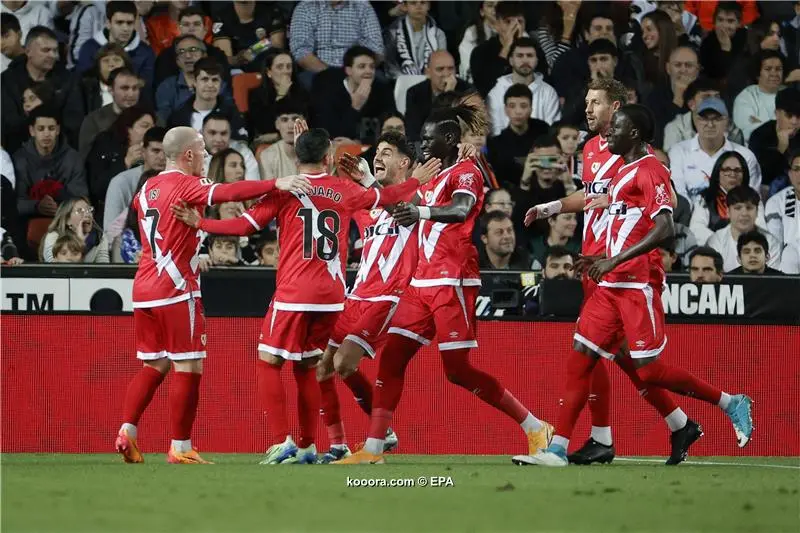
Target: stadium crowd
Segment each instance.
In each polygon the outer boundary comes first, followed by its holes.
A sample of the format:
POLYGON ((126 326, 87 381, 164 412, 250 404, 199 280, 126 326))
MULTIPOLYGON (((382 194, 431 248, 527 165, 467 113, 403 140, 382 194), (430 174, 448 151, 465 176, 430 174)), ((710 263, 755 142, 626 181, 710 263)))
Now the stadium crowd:
MULTIPOLYGON (((583 101, 589 80, 614 77, 626 84, 629 102, 646 104, 656 117, 655 155, 670 169, 678 199, 676 240, 661 248, 666 271, 688 271, 694 282, 719 282, 725 273, 800 274, 800 2, 711 1, 553 2, 304 1, 294 2, 84 1, 1 1, 0 22, 2 29, 2 257, 5 264, 26 261, 136 264, 140 256, 139 223, 130 205, 139 187, 166 167, 162 143, 167 128, 189 125, 202 133, 207 149, 206 176, 218 183, 276 178, 296 174, 293 126, 298 117, 329 131, 335 152, 357 154, 371 163, 377 138, 386 132, 399 132, 418 143, 422 124, 431 111, 470 91, 483 102, 492 125, 488 131, 469 131, 465 139, 476 146, 487 192, 482 222, 475 236, 484 269, 541 270, 545 278, 571 278, 581 243, 583 218, 566 212, 524 228, 522 221, 529 207, 563 197, 581 187, 582 145, 588 138, 583 101)), ((274 226, 251 237, 210 236, 202 252, 202 267, 233 265, 277 266, 279 251, 274 226)), ((247 206, 230 201, 210 213, 219 220, 237 217, 247 206)), ((360 240, 357 228, 352 228, 350 262, 358 264, 360 240)))

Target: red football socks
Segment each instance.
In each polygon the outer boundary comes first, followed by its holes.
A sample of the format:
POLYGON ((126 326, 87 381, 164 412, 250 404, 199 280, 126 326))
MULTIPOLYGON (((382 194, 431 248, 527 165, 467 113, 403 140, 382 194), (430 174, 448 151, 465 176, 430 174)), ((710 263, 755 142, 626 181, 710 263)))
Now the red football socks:
POLYGON ((643 382, 649 385, 658 386, 676 393, 705 401, 714 405, 718 405, 722 394, 721 390, 698 378, 686 370, 664 363, 660 360, 656 360, 638 369, 637 372, 643 382))
POLYGON ((137 425, 141 416, 151 401, 157 389, 163 381, 166 375, 162 373, 150 366, 143 366, 130 383, 125 396, 123 410, 123 422, 137 425))
POLYGON ((374 392, 374 403, 371 412, 371 422, 368 437, 383 440, 391 422, 392 414, 399 403, 402 393, 405 371, 408 364, 421 346, 418 342, 403 336, 395 334, 390 334, 379 358, 379 364, 378 375, 374 392))
POLYGON ((618 357, 615 361, 620 368, 624 371, 639 393, 651 406, 655 408, 662 417, 665 418, 679 407, 669 393, 664 389, 660 387, 645 384, 638 375, 635 365, 632 359, 628 357, 618 357))
POLYGON ((559 410, 558 421, 556 425, 556 434, 570 440, 576 422, 588 399, 593 369, 598 360, 574 350, 567 359, 567 380, 564 395, 559 410))
POLYGON ((360 370, 356 370, 356 372, 345 378, 343 380, 346 385, 354 395, 355 400, 359 406, 368 416, 371 415, 373 400, 373 394, 372 387, 369 381, 360 370))
POLYGON ((610 427, 610 405, 611 389, 609 377, 605 362, 598 360, 592 372, 590 391, 588 399, 589 408, 591 415, 591 425, 597 427, 610 427))
POLYGON ((281 378, 281 367, 272 365, 260 359, 257 363, 257 394, 263 411, 267 418, 267 426, 275 442, 283 442, 289 434, 287 412, 284 388, 281 378))
POLYGON ((298 405, 300 429, 300 434, 297 442, 298 448, 306 448, 313 444, 315 440, 321 400, 320 397, 320 388, 316 380, 316 369, 307 367, 298 362, 294 362, 293 367, 293 372, 298 388, 298 405))
POLYGON ((172 440, 190 440, 192 427, 196 415, 199 398, 199 388, 202 375, 197 373, 175 371, 171 378, 169 394, 171 435, 172 440))
POLYGON ((335 378, 333 376, 323 381, 319 382, 319 386, 321 394, 321 409, 323 420, 327 430, 329 440, 331 445, 340 445, 345 443, 345 439, 344 430, 341 418, 339 399, 336 389, 335 378))

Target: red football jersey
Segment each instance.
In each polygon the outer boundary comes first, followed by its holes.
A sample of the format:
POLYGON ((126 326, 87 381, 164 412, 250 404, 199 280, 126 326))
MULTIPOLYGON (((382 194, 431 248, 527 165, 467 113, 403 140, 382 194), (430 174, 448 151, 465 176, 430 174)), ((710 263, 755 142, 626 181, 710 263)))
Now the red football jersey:
POLYGON ((418 249, 417 230, 416 226, 407 227, 398 225, 390 214, 381 208, 368 211, 358 211, 353 217, 362 233, 363 245, 359 267, 353 287, 348 297, 363 300, 386 300, 399 301, 399 297, 408 285, 417 265, 418 249))
POLYGON ((478 261, 478 253, 472 242, 473 229, 482 207, 484 197, 482 173, 472 160, 465 160, 443 170, 432 180, 419 189, 421 206, 442 206, 450 203, 454 194, 459 193, 469 194, 475 198, 475 202, 464 223, 446 223, 420 220, 418 224, 419 252, 417 268, 411 281, 411 285, 419 287, 446 285, 480 286, 481 282, 478 261))
MULTIPOLYGON (((623 157, 611 153, 608 149, 607 141, 597 134, 584 144, 582 175, 586 204, 596 197, 607 193, 609 183, 624 163, 623 157)), ((604 255, 605 251, 606 232, 608 221, 608 213, 606 209, 593 209, 585 213, 583 231, 582 254, 588 256, 604 255)))
POLYGON ((141 308, 162 306, 200 296, 198 277, 198 253, 203 236, 201 231, 190 227, 175 219, 169 207, 181 200, 195 206, 211 205, 211 199, 216 185, 209 179, 190 176, 178 171, 165 171, 147 181, 133 202, 133 207, 137 212, 140 228, 141 256, 133 286, 133 307, 141 308))
MULTIPOLYGON (((672 212, 670 173, 653 155, 649 154, 621 167, 609 186, 609 221, 606 236, 606 257, 613 257, 641 240, 654 226, 653 218, 662 211, 672 212)), ((659 285, 663 282, 664 273, 659 250, 654 248, 650 253, 636 257, 618 266, 601 281, 600 286, 620 286, 619 284, 632 284, 653 283, 659 285)))

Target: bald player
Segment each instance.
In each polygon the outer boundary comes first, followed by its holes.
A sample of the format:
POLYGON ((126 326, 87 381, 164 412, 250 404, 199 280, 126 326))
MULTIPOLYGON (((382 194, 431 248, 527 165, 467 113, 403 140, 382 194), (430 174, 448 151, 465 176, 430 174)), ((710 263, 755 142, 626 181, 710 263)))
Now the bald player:
POLYGON ((193 449, 190 436, 197 408, 203 360, 206 356, 206 338, 198 275, 198 253, 204 234, 175 220, 169 206, 179 203, 197 206, 258 198, 276 189, 301 192, 309 192, 312 186, 306 177, 290 176, 275 180, 215 184, 208 178, 200 177, 206 153, 203 137, 191 127, 179 127, 168 130, 163 141, 167 169, 151 179, 136 193, 132 207, 136 212, 139 224, 142 253, 133 287, 133 300, 136 352, 143 366, 130 383, 124 398, 123 421, 114 447, 127 463, 140 463, 144 461, 137 445, 137 423, 171 366, 175 369, 169 392, 171 444, 167 457, 169 463, 189 464, 208 463, 193 449))

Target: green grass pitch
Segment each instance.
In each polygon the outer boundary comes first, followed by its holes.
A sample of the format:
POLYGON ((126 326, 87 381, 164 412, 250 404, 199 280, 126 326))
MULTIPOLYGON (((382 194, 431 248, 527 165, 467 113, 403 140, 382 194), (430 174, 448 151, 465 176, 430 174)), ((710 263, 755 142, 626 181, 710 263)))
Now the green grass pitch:
POLYGON ((616 459, 613 465, 554 469, 513 466, 507 456, 388 456, 389 464, 381 466, 259 466, 255 455, 209 454, 205 457, 218 463, 212 466, 166 465, 164 455, 147 455, 144 465, 125 465, 114 455, 3 454, 2 460, 2 531, 149 532, 383 531, 666 532, 800 532, 800 458, 700 458, 670 469, 654 459, 616 459), (347 487, 347 477, 359 479, 426 479, 428 486, 393 488, 347 487), (453 486, 431 487, 430 476, 452 479, 453 486))

